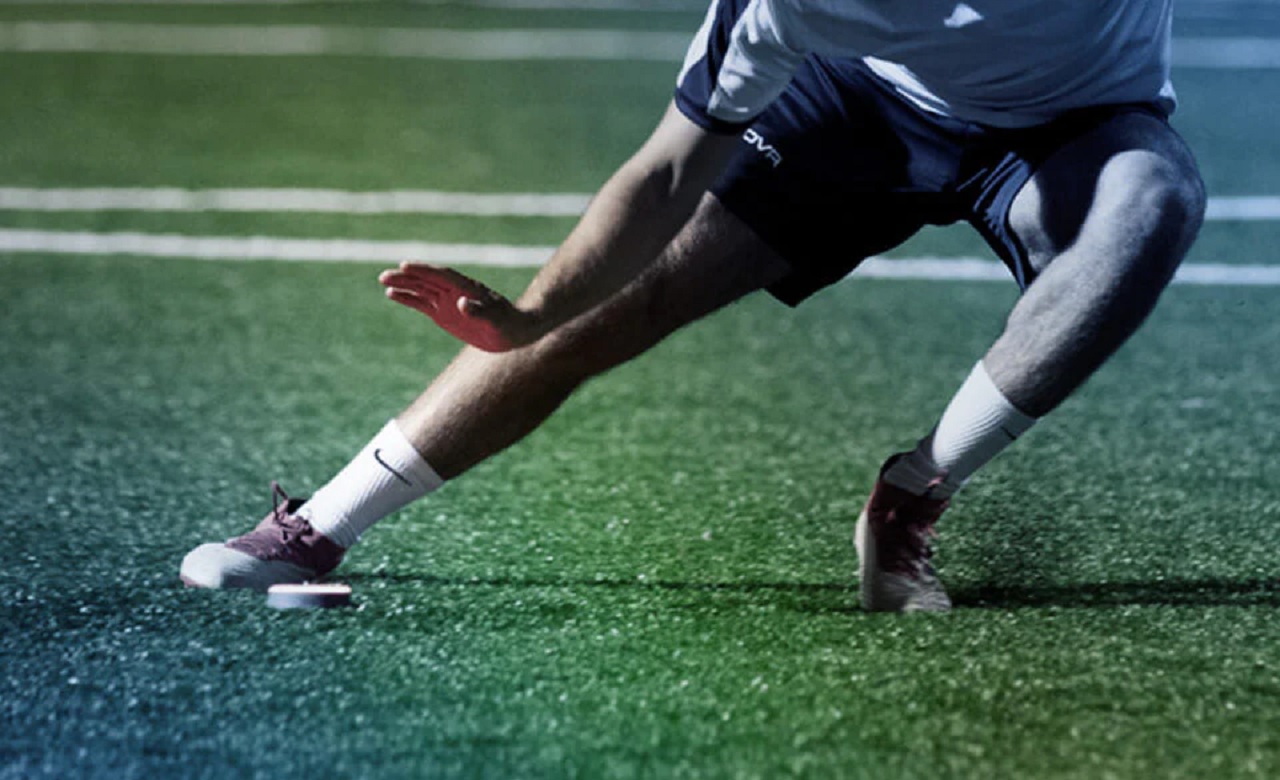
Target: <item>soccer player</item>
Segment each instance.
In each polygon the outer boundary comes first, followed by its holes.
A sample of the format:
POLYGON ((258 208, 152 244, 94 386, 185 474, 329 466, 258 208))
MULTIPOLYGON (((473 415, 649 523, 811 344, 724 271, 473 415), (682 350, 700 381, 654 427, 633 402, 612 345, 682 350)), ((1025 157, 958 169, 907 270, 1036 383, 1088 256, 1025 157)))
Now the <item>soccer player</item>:
POLYGON ((325 575, 372 524, 525 436, 587 379, 642 353, 676 329, 761 288, 791 306, 842 277, 867 256, 896 246, 924 225, 967 221, 984 236, 1023 290, 1002 332, 916 447, 886 460, 855 529, 864 609, 945 611, 951 604, 929 563, 933 528, 954 493, 979 469, 1065 399, 1127 339, 1148 315, 1198 232, 1206 200, 1194 158, 1166 120, 1175 103, 1169 76, 1171 0, 1037 0, 923 0, 889 3, 864 0, 716 0, 691 46, 671 105, 648 141, 603 187, 563 245, 514 304, 455 271, 407 263, 380 276, 389 294, 471 344, 419 397, 309 500, 285 499, 254 531, 222 544, 202 544, 183 560, 181 575, 192 586, 258 588, 325 575))

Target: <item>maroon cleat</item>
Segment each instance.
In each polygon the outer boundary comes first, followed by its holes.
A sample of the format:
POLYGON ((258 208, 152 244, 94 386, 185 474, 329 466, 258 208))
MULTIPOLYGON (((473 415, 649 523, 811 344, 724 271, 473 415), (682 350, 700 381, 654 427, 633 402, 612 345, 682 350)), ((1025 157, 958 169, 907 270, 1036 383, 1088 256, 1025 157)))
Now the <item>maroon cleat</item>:
POLYGON ((273 584, 306 582, 320 578, 338 566, 346 550, 314 529, 307 521, 296 514, 306 499, 288 497, 276 482, 272 482, 273 509, 253 531, 222 543, 203 544, 187 554, 181 564, 180 577, 188 586, 219 589, 244 588, 265 591, 273 584))
POLYGON ((949 500, 918 496, 884 481, 883 474, 894 459, 886 464, 856 525, 854 541, 859 557, 860 593, 862 607, 868 611, 907 612, 916 611, 942 612, 950 609, 951 603, 930 562, 935 524, 948 505, 949 500))

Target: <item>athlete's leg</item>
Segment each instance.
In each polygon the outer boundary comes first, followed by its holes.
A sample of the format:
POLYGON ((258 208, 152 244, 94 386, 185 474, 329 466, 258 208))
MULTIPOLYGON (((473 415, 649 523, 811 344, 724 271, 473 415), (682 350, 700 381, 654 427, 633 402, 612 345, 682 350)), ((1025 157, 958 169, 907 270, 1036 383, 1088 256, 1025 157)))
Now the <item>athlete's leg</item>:
POLYGON ((937 428, 909 462, 902 463, 893 476, 900 486, 913 489, 943 473, 948 478, 933 493, 943 498, 1041 416, 1049 412, 1078 387, 1136 330, 1153 308, 1197 234, 1205 207, 1204 191, 1194 159, 1184 143, 1164 121, 1143 111, 1120 112, 1059 147, 1021 189, 1010 207, 1008 222, 1037 276, 1014 307, 1003 332, 954 399, 937 428))
POLYGON ((223 544, 203 544, 187 556, 182 565, 182 578, 195 586, 264 588, 275 582, 308 579, 332 569, 367 527, 534 431, 582 382, 646 351, 671 332, 785 276, 791 268, 712 195, 706 195, 690 221, 646 272, 603 304, 570 321, 523 349, 494 354, 467 347, 424 393, 306 503, 286 502, 252 533, 223 544))
POLYGON ((556 329, 526 349, 494 355, 467 348, 397 420, 406 436, 443 477, 452 478, 531 432, 584 381, 646 351, 671 332, 783 277, 790 267, 712 196, 706 195, 692 219, 649 270, 609 301, 556 329))
POLYGON ((1205 195, 1193 157, 1178 136, 1163 121, 1142 112, 1127 112, 1112 117, 1058 149, 1019 192, 1010 209, 1009 222, 1038 276, 1015 306, 1004 331, 953 398, 933 431, 912 451, 888 460, 858 525, 863 605, 876 610, 946 609, 950 604, 928 565, 928 536, 951 496, 972 475, 1081 385, 1145 320, 1193 241, 1203 218, 1205 195))

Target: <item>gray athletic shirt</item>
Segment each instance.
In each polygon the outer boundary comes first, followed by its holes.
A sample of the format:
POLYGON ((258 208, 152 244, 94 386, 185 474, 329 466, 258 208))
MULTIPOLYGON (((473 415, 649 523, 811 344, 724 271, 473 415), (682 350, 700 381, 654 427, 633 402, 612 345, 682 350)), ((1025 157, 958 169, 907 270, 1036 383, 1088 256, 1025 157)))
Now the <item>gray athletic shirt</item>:
POLYGON ((733 27, 707 108, 714 118, 740 126, 761 113, 784 89, 804 57, 811 53, 833 57, 859 57, 906 99, 929 111, 993 126, 1018 127, 1040 124, 1072 108, 1116 103, 1155 102, 1171 113, 1175 100, 1170 78, 1171 0, 813 0, 714 0, 705 22, 692 44, 680 80, 707 54, 707 43, 718 18, 725 19, 721 2, 744 6, 733 27))

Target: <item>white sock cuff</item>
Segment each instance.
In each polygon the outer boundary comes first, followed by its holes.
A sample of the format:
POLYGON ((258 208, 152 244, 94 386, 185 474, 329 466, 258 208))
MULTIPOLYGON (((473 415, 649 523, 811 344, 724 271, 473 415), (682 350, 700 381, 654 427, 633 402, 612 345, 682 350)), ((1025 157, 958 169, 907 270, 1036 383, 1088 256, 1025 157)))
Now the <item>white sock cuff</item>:
POLYGON ((438 488, 445 482, 425 460, 403 433, 395 419, 391 419, 387 423, 367 446, 373 457, 400 479, 409 482, 414 487, 429 492, 438 488))
POLYGON ((403 434, 396 421, 392 420, 386 424, 346 467, 311 497, 298 512, 317 530, 344 548, 351 548, 367 529, 382 518, 440 487, 444 480, 426 462, 403 434))
POLYGON ((1000 407, 1002 424, 1015 438, 1022 435, 1037 422, 1037 418, 1027 415, 1011 403, 990 377, 981 361, 978 360, 959 393, 969 393, 971 398, 994 407, 1000 407))
POLYGON ((1036 419, 1018 410, 1004 395, 991 378, 979 360, 948 406, 934 431, 925 444, 934 463, 947 473, 951 489, 958 488, 978 469, 1006 447, 1025 433, 1036 423, 1036 419))
POLYGON ((917 444, 913 451, 898 459, 883 475, 886 481, 915 494, 946 498, 963 486, 970 476, 1033 426, 1037 420, 1020 411, 1008 400, 991 379, 982 363, 978 362, 948 405, 935 429, 917 444))

